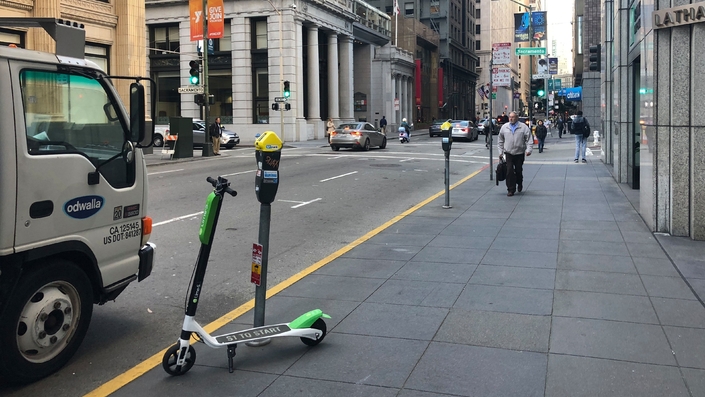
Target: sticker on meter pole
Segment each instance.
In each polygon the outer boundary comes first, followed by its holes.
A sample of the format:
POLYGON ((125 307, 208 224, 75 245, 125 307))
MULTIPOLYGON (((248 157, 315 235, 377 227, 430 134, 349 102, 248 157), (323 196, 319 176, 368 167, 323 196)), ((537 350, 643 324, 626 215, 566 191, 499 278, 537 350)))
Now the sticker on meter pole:
POLYGON ((449 143, 449 138, 447 137, 443 137, 442 139, 442 143, 449 143))
POLYGON ((263 246, 257 243, 253 243, 252 254, 252 261, 251 282, 257 286, 261 286, 262 260, 263 246))
POLYGON ((263 177, 263 183, 277 183, 278 181, 278 171, 266 171, 265 169, 263 177))

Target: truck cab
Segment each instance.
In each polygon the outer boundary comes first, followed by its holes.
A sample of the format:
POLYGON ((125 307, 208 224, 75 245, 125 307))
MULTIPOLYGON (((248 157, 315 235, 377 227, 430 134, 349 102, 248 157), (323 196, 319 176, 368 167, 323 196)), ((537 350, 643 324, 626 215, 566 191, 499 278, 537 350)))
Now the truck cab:
POLYGON ((65 49, 71 47, 63 38, 64 27, 72 29, 68 35, 81 50, 85 44, 75 41, 75 34, 82 29, 64 21, 42 18, 40 22, 28 19, 0 18, 0 26, 43 26, 57 40, 57 54, 0 46, 0 166, 0 325, 0 378, 15 383, 26 383, 47 376, 65 364, 75 352, 86 334, 94 305, 113 300, 133 281, 150 276, 156 247, 149 242, 152 221, 147 215, 148 192, 146 166, 140 146, 142 141, 151 143, 151 133, 145 131, 145 93, 139 77, 131 84, 129 111, 124 108, 110 78, 94 64, 65 49))

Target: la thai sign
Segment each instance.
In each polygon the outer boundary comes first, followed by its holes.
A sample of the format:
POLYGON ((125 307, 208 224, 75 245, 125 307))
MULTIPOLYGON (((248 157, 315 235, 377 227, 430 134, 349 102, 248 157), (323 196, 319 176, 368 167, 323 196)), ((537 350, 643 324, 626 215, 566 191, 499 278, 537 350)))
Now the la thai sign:
POLYGON ((705 22, 705 4, 702 5, 694 4, 659 10, 655 10, 653 13, 653 23, 654 29, 670 28, 694 23, 705 22))

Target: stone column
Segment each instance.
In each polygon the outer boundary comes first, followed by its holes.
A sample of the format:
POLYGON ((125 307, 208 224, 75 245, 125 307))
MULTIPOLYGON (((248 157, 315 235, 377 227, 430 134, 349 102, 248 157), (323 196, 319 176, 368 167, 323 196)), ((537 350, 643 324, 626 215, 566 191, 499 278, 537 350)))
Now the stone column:
POLYGON ((310 26, 308 32, 308 114, 308 119, 312 121, 319 121, 321 117, 320 112, 320 90, 319 67, 318 26, 310 26))
POLYGON ((296 119, 304 119, 304 107, 303 94, 304 90, 303 85, 303 80, 304 76, 303 71, 303 31, 302 20, 296 18, 295 23, 296 34, 295 32, 296 42, 296 61, 295 65, 296 69, 297 94, 297 98, 295 98, 296 106, 296 119))
POLYGON ((402 117, 407 118, 407 122, 411 123, 409 122, 408 108, 408 92, 407 77, 402 75, 401 80, 401 97, 400 102, 402 113, 402 117))
POLYGON ((338 62, 338 46, 337 33, 333 32, 328 35, 328 96, 329 116, 335 121, 340 118, 339 105, 339 85, 338 62))
POLYGON ((395 110, 396 123, 398 127, 401 123, 402 117, 401 94, 401 84, 400 75, 396 74, 393 78, 394 78, 394 92, 395 104, 397 99, 399 102, 399 110, 395 110))
MULTIPOLYGON (((115 36, 114 53, 115 59, 121 60, 118 62, 114 62, 115 68, 113 72, 112 69, 110 74, 126 76, 143 76, 146 71, 146 60, 145 51, 143 46, 146 40, 145 21, 145 8, 144 3, 139 0, 114 1, 115 8, 115 12, 118 18, 118 22, 115 36)), ((116 80, 115 84, 120 95, 124 103, 129 104, 129 86, 131 82, 127 80, 116 80)))
POLYGON ((342 36, 339 42, 340 79, 339 83, 340 101, 340 118, 346 120, 354 120, 353 95, 353 65, 352 61, 353 57, 353 49, 352 38, 347 36, 342 36))
MULTIPOLYGON (((232 49, 231 56, 232 68, 233 120, 234 124, 248 124, 253 123, 253 105, 254 87, 252 83, 253 78, 252 74, 251 37, 252 31, 250 18, 233 16, 231 26, 231 33, 232 49)), ((188 58, 182 55, 183 63, 188 63, 188 58)), ((191 38, 182 36, 182 42, 190 40, 191 38)), ((187 26, 189 22, 181 22, 187 26)), ((182 101, 182 109, 184 104, 182 101)))
MULTIPOLYGON (((33 28, 28 31, 33 43, 32 47, 27 47, 39 51, 53 53, 55 52, 55 41, 42 28, 33 28)), ((34 5, 34 17, 41 18, 41 17, 52 18, 61 18, 60 9, 60 0, 35 0, 34 5)), ((143 53, 141 57, 145 57, 143 53)))

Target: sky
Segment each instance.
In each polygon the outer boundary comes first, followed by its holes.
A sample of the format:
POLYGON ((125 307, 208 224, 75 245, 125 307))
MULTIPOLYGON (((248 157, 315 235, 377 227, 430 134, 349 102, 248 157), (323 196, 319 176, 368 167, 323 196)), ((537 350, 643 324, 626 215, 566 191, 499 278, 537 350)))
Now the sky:
POLYGON ((548 34, 547 48, 552 57, 557 56, 559 59, 559 74, 572 74, 572 27, 571 23, 574 5, 574 1, 570 0, 542 0, 543 5, 543 9, 547 11, 548 29, 547 36, 548 34), (552 42, 556 40, 556 54, 553 53, 552 42))

